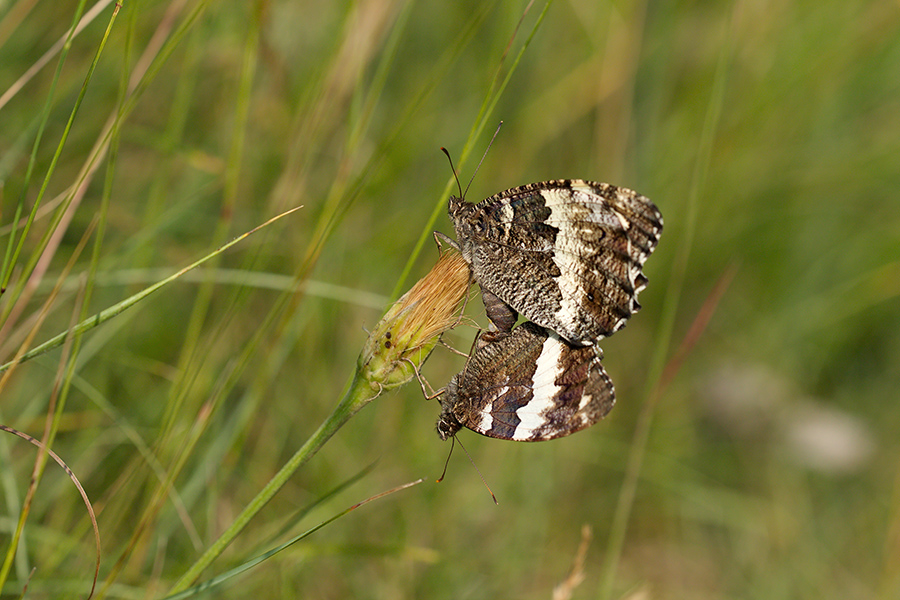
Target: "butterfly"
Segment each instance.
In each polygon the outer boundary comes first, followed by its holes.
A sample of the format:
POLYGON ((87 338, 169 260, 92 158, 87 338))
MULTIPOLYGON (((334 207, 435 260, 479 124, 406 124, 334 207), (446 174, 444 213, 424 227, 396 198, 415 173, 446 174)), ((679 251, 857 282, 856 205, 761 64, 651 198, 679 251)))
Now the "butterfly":
POLYGON ((530 322, 524 322, 510 332, 484 332, 477 340, 475 350, 462 371, 453 377, 442 394, 441 403, 442 410, 436 425, 439 436, 444 440, 453 436, 463 427, 493 438, 522 441, 540 441, 565 436, 590 426, 604 417, 612 408, 615 402, 614 386, 601 364, 602 352, 596 347, 572 345, 553 332, 530 322))
POLYGON ((450 241, 470 265, 474 280, 480 285, 487 314, 497 331, 510 332, 520 313, 529 320, 548 329, 576 346, 590 345, 622 328, 629 317, 641 308, 636 296, 648 284, 641 267, 658 244, 663 225, 662 214, 649 199, 629 189, 608 184, 575 179, 546 181, 510 189, 473 204, 453 195, 448 201, 448 211, 456 232, 457 242, 450 241))

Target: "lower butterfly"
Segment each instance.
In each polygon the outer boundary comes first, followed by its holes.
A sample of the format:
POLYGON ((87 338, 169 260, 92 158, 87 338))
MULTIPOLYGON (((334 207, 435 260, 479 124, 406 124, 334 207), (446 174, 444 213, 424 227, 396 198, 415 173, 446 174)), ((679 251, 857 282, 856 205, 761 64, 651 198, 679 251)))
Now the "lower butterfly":
POLYGON ((574 346, 556 334, 530 322, 524 322, 510 332, 487 332, 478 339, 475 350, 462 371, 451 379, 441 399, 442 412, 437 422, 438 435, 444 440, 453 436, 463 427, 493 438, 521 441, 544 441, 568 435, 590 426, 603 418, 612 408, 615 402, 614 388, 601 363, 602 352, 594 346, 574 346))

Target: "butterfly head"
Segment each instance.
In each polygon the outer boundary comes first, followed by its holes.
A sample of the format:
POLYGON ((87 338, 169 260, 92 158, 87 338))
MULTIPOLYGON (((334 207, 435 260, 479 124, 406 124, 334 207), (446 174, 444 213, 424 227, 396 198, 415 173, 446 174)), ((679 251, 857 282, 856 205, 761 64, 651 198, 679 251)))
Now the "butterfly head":
POLYGON ((459 246, 464 259, 471 264, 472 262, 474 249, 484 238, 487 228, 484 212, 478 205, 470 203, 461 197, 451 196, 448 202, 448 214, 454 225, 459 246))
POLYGON ((436 423, 436 427, 439 437, 444 441, 453 436, 463 427, 453 410, 458 398, 458 381, 459 375, 452 377, 441 397, 441 413, 436 423))
POLYGON ((448 203, 448 214, 455 227, 459 230, 461 224, 471 221, 472 216, 476 209, 476 205, 468 202, 463 198, 455 196, 450 196, 448 203))

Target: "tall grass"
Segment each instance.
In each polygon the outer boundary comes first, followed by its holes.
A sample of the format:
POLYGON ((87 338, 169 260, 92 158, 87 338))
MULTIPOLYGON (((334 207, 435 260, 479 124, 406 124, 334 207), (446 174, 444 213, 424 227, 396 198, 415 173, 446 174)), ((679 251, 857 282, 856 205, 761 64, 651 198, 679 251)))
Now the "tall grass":
MULTIPOLYGON (((414 384, 384 394, 349 421, 294 475, 195 581, 216 583, 215 597, 548 598, 564 579, 573 598, 895 598, 900 592, 900 257, 900 78, 900 10, 891 3, 601 3, 578 0, 531 5, 380 1, 211 3, 193 0, 88 4, 22 1, 0 3, 0 242, 5 290, 0 299, 0 364, 4 364, 206 256, 205 263, 100 324, 0 373, 0 423, 47 441, 82 483, 97 515, 102 547, 97 598, 164 598, 329 415, 350 379, 367 335, 395 295, 428 270, 438 254, 427 241, 433 228, 451 233, 443 212, 452 176, 438 147, 449 148, 467 180, 487 139, 483 126, 505 123, 469 191, 471 201, 516 185, 553 178, 584 177, 632 187, 656 201, 667 221, 661 244, 644 269, 651 282, 629 327, 602 344, 620 403, 605 422, 569 438, 535 445, 501 442, 463 432, 460 437, 501 502, 495 507, 471 465, 455 454, 444 482, 435 484, 448 450, 433 431, 439 409, 414 384), (593 530, 580 581, 571 575, 585 523, 593 530), (287 209, 304 207, 218 253, 212 251, 287 209), (420 478, 426 481, 341 514, 351 505, 420 478), (342 514, 257 565, 253 559, 342 514)), ((0 556, 10 559, 1 597, 86 597, 95 567, 89 516, 70 478, 51 461, 31 487, 39 448, 6 434, 0 436, 0 556)), ((462 367, 462 358, 438 347, 423 370, 438 387, 462 367)), ((475 330, 463 324, 444 338, 467 350, 475 330)), ((485 324, 478 300, 469 303, 468 316, 485 324)))

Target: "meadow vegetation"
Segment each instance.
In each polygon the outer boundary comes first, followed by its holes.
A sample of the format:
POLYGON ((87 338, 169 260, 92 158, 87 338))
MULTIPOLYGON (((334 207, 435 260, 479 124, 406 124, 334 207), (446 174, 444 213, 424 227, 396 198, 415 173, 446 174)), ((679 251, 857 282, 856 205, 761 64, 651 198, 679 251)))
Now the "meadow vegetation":
MULTIPOLYGON (((363 0, 359 2, 154 0, 114 2, 0 0, 0 424, 47 441, 83 485, 97 518, 102 549, 96 598, 162 598, 206 581, 216 598, 552 598, 569 598, 890 599, 900 593, 900 4, 876 1, 617 3, 576 0, 534 3, 363 0), (571 437, 535 444, 502 442, 464 431, 459 436, 500 502, 495 506, 474 469, 457 448, 443 483, 436 483, 449 450, 433 430, 439 403, 425 400, 416 381, 379 395, 295 469, 219 554, 215 544, 330 414, 350 384, 366 339, 389 305, 432 267, 438 257, 430 232, 452 233, 445 202, 456 185, 440 146, 448 147, 465 186, 499 121, 503 126, 467 193, 472 202, 526 182, 580 177, 631 187, 655 201, 666 219, 660 246, 644 267, 650 282, 628 327, 601 344, 619 402, 606 420, 571 437), (328 523, 257 564, 253 560, 337 515, 328 523), (220 252, 216 249, 285 211, 298 208, 220 252), (422 482, 343 512, 359 502, 420 478, 422 482), (202 258, 203 263, 156 290, 150 288, 202 258)), ((91 588, 96 554, 88 511, 66 472, 22 438, 0 432, 0 598, 84 598, 91 588)), ((463 358, 437 345, 422 372, 438 388, 463 367, 463 358)), ((465 352, 485 319, 477 296, 445 342, 465 352)))

